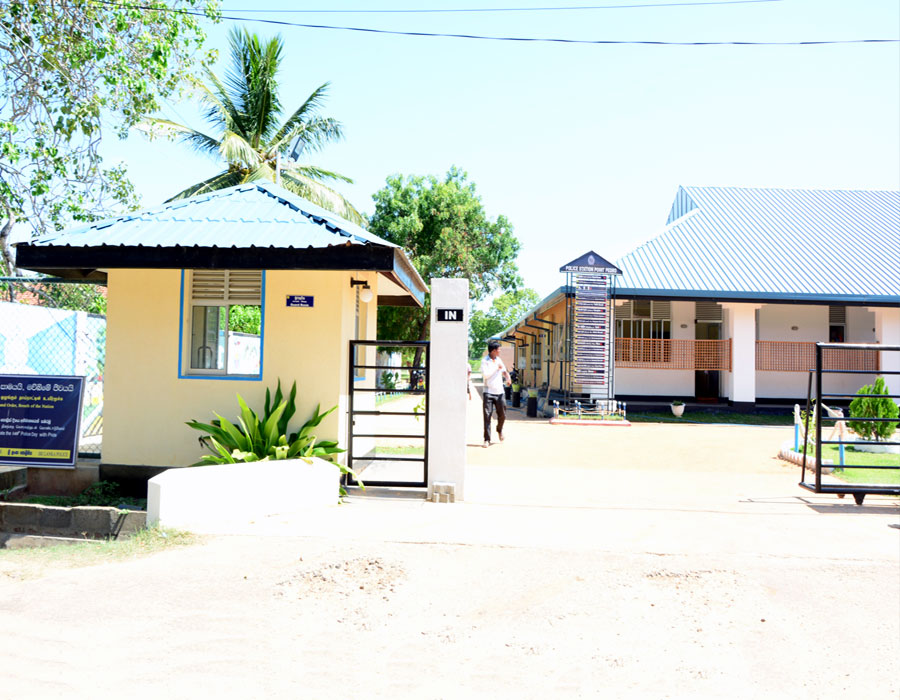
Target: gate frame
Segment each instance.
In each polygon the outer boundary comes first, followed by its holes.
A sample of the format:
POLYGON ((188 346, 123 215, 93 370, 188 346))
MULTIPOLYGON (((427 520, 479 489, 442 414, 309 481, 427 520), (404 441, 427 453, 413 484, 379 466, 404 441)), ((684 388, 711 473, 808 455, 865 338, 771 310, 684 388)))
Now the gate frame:
MULTIPOLYGON (((851 421, 850 417, 839 418, 822 415, 822 399, 853 399, 858 396, 869 397, 900 398, 900 394, 863 395, 834 393, 822 394, 822 374, 851 374, 900 375, 900 370, 887 370, 823 369, 823 350, 834 349, 857 351, 874 350, 881 352, 900 352, 900 345, 829 343, 817 342, 816 346, 815 369, 810 370, 806 408, 805 435, 809 436, 809 420, 813 394, 812 380, 815 375, 815 397, 816 407, 815 438, 815 470, 813 483, 806 482, 807 459, 808 450, 804 444, 801 479, 799 486, 815 493, 834 493, 841 497, 848 493, 853 495, 857 505, 862 505, 866 495, 873 494, 900 495, 900 486, 893 486, 873 484, 822 484, 822 421, 851 421)), ((877 466, 846 464, 842 468, 891 469, 900 470, 900 466, 877 466)), ((900 440, 889 441, 862 441, 867 444, 900 445, 900 440)), ((863 420, 881 422, 892 421, 896 419, 871 417, 863 420)), ((841 440, 825 440, 823 444, 842 444, 841 440)))
MULTIPOLYGON (((430 371, 430 341, 350 340, 349 345, 350 349, 348 375, 348 392, 349 396, 347 466, 353 470, 353 437, 385 438, 410 437, 424 440, 424 457, 370 457, 371 461, 416 462, 423 462, 423 478, 421 482, 398 481, 394 480, 374 481, 360 479, 365 486, 421 488, 428 487, 430 371), (369 393, 377 393, 379 388, 355 388, 355 373, 356 369, 394 370, 403 369, 411 372, 424 371, 425 375, 424 395, 425 399, 425 408, 423 412, 409 411, 400 411, 354 410, 354 393, 358 391, 369 393), (424 433, 420 435, 391 435, 376 433, 355 434, 354 429, 354 415, 399 415, 420 416, 425 420, 424 433), (410 347, 423 349, 424 364, 415 365, 396 367, 377 364, 377 356, 375 365, 355 364, 355 350, 357 346, 366 347, 388 347, 395 348, 410 347)), ((343 474, 344 486, 358 486, 360 482, 350 474, 343 474)), ((413 389, 394 390, 394 393, 421 394, 420 390, 413 389)))

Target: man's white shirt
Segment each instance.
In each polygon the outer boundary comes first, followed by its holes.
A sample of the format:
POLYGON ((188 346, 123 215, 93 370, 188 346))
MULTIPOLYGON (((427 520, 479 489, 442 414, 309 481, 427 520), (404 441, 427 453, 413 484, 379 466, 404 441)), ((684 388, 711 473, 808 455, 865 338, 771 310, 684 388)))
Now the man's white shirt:
POLYGON ((503 378, 504 374, 507 370, 504 363, 499 357, 492 359, 489 356, 482 359, 481 369, 484 383, 484 392, 492 394, 504 394, 503 378))

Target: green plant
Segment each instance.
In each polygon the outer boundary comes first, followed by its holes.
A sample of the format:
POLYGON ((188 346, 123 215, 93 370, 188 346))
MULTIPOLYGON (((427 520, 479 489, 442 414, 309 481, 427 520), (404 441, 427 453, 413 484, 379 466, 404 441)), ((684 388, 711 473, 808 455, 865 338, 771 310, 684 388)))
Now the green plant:
POLYGON ((146 499, 138 499, 122 496, 118 483, 111 481, 99 481, 90 485, 76 496, 56 496, 32 495, 25 498, 24 502, 61 507, 90 506, 117 507, 123 504, 127 504, 137 506, 144 510, 146 509, 146 499))
MULTIPOLYGON (((333 455, 345 451, 337 446, 337 441, 317 441, 317 437, 311 431, 320 424, 323 419, 335 410, 337 405, 324 412, 317 406, 312 417, 296 432, 287 435, 287 426, 295 411, 296 381, 287 398, 283 398, 280 380, 273 398, 267 388, 263 416, 257 415, 238 393, 237 397, 241 412, 236 425, 216 413, 217 418, 210 423, 204 423, 194 420, 187 422, 189 427, 210 434, 200 439, 201 443, 211 451, 192 466, 301 458, 310 463, 313 456, 333 462, 333 455)), ((353 473, 343 465, 338 465, 344 473, 353 473)))
POLYGON ((200 132, 188 126, 159 118, 147 119, 140 127, 151 136, 170 135, 193 149, 224 161, 225 170, 176 194, 172 199, 181 199, 253 181, 276 182, 282 187, 358 224, 365 224, 365 218, 340 194, 324 183, 334 181, 353 182, 345 176, 311 164, 297 162, 288 157, 295 143, 300 145, 304 157, 343 137, 340 123, 319 114, 329 87, 328 83, 319 86, 283 121, 284 108, 279 98, 279 89, 284 87, 277 77, 283 62, 284 42, 280 36, 265 40, 245 30, 233 29, 229 35, 230 65, 223 80, 204 66, 205 84, 198 84, 202 114, 211 129, 200 132))
MULTIPOLYGON (((900 414, 900 409, 894 401, 886 396, 858 396, 850 404, 849 410, 851 418, 879 418, 896 419, 900 414)), ((887 440, 898 426, 898 422, 889 420, 881 421, 849 420, 848 425, 855 433, 864 439, 880 441, 887 440)), ((873 385, 864 385, 857 391, 857 395, 885 395, 890 393, 882 377, 878 377, 873 385)))
POLYGON ((395 377, 393 373, 389 371, 383 371, 381 374, 381 381, 383 388, 389 391, 396 389, 396 382, 395 377))
POLYGON ((680 400, 673 400, 671 403, 672 406, 680 406, 684 405, 684 402, 680 400))

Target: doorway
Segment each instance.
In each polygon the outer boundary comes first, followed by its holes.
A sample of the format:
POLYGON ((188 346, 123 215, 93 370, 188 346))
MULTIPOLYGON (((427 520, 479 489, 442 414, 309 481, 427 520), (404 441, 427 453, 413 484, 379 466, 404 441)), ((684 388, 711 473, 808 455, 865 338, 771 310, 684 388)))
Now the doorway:
MULTIPOLYGON (((708 370, 696 369, 695 374, 695 397, 698 402, 718 402, 720 394, 720 372, 716 370, 708 370)), ((717 322, 697 321, 695 325, 695 340, 721 340, 721 323, 717 322)))

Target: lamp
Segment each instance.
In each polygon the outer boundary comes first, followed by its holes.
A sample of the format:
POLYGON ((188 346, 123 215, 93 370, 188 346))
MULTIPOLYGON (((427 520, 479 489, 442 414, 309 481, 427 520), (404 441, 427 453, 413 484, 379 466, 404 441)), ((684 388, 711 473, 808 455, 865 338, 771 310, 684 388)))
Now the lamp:
POLYGON ((364 303, 369 303, 373 298, 373 293, 367 281, 350 279, 351 288, 361 285, 362 289, 360 293, 360 300, 364 303))

